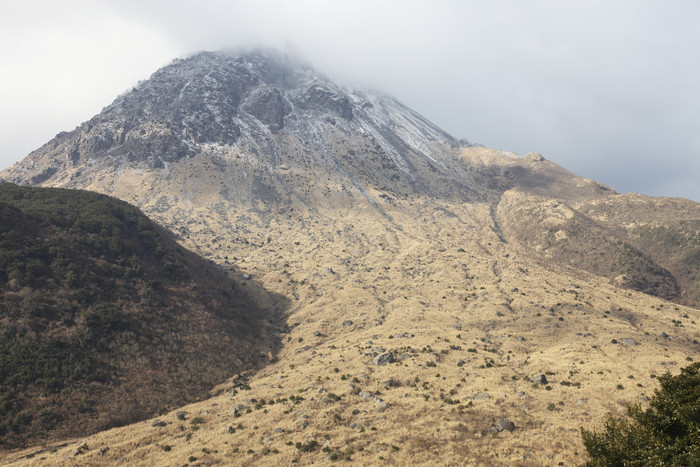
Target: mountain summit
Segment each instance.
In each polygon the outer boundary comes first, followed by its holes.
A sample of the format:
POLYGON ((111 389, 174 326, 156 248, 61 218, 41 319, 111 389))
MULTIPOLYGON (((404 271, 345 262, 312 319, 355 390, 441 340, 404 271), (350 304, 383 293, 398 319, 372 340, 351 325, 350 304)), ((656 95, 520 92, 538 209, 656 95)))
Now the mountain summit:
MULTIPOLYGON (((115 100, 98 115, 72 131, 61 134, 2 175, 10 182, 89 188, 129 198, 135 186, 202 204, 221 199, 243 206, 254 206, 254 200, 283 204, 298 200, 312 209, 324 195, 311 188, 323 180, 340 189, 338 196, 347 202, 363 196, 376 205, 376 200, 368 193, 374 189, 402 196, 421 195, 465 201, 486 198, 490 189, 503 187, 501 174, 512 177, 517 171, 503 170, 484 184, 481 176, 469 173, 476 168, 454 157, 466 146, 389 95, 342 88, 311 69, 276 53, 266 51, 238 55, 225 52, 204 52, 172 63, 115 100)), ((587 197, 597 197, 611 192, 594 183, 587 197)), ((132 196, 132 201, 141 206, 145 200, 132 196)))
MULTIPOLYGON (((459 145, 458 141, 389 96, 342 89, 310 68, 299 65, 276 53, 262 52, 237 55, 221 52, 205 52, 174 62, 158 71, 149 79, 119 97, 98 115, 71 132, 63 133, 5 174, 9 180, 71 187, 93 185, 108 176, 110 182, 100 186, 103 191, 118 191, 124 179, 134 180, 134 174, 159 174, 156 179, 187 199, 195 200, 219 187, 218 196, 245 205, 257 198, 287 202, 290 197, 298 196, 308 201, 289 178, 302 177, 311 185, 320 175, 342 176, 350 189, 364 192, 369 185, 407 192, 420 185, 423 190, 446 190, 446 184, 434 184, 420 176, 420 171, 428 171, 455 184, 454 168, 443 155, 459 145), (216 172, 207 174, 208 184, 191 183, 191 172, 200 172, 206 165, 216 172)), ((460 192, 466 188, 461 181, 460 192)))

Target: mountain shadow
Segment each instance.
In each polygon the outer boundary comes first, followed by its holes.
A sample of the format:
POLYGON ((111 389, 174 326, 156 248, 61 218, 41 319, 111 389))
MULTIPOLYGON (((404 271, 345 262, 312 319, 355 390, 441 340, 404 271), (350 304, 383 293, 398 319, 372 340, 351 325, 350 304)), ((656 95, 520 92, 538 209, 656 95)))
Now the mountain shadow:
POLYGON ((236 283, 212 263, 177 245, 171 234, 148 219, 135 207, 110 197, 90 192, 63 189, 29 188, 0 184, 0 323, 0 446, 15 447, 38 441, 82 435, 143 419, 206 396, 215 385, 236 374, 256 369, 274 359, 281 344, 277 334, 287 299, 254 286, 257 297, 266 292, 265 308, 256 304, 244 284, 236 283))

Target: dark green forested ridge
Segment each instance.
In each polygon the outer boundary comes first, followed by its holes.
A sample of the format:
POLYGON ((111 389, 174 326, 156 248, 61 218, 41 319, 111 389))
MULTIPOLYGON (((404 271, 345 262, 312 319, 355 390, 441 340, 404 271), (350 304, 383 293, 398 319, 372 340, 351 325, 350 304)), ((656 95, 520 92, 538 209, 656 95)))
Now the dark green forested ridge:
POLYGON ((209 388, 236 372, 256 365, 256 358, 274 346, 257 323, 261 312, 213 265, 176 245, 169 234, 131 205, 109 197, 85 191, 44 188, 29 188, 1 183, 0 187, 0 356, 0 442, 17 446, 32 438, 73 435, 131 421, 204 395, 209 388))

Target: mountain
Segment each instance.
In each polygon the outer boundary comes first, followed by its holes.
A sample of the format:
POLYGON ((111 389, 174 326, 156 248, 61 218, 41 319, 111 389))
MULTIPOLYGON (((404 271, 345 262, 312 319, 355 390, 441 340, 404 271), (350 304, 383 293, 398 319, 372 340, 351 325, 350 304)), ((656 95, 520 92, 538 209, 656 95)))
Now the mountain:
MULTIPOLYGON (((341 88, 309 67, 272 52, 241 54, 201 53, 172 63, 117 99, 94 118, 70 132, 62 133, 19 163, 1 173, 1 177, 12 183, 87 189, 109 194, 133 203, 160 222, 186 237, 196 209, 203 206, 224 231, 232 228, 231 208, 244 209, 264 218, 282 211, 309 214, 324 208, 345 210, 365 203, 385 216, 384 197, 407 199, 415 196, 452 202, 486 202, 492 207, 494 229, 507 228, 510 241, 560 263, 564 262, 609 279, 618 284, 692 306, 700 306, 700 292, 696 275, 700 246, 693 236, 700 218, 696 203, 657 199, 650 203, 658 210, 681 211, 678 221, 692 225, 665 224, 667 246, 658 250, 611 217, 595 218, 596 201, 605 197, 605 210, 623 211, 631 202, 604 185, 578 177, 534 154, 527 157, 464 145, 388 95, 341 88), (564 203, 575 215, 566 225, 542 237, 541 220, 530 216, 531 224, 520 222, 524 211, 538 210, 552 198, 564 203), (668 260, 666 254, 670 248, 684 251, 684 257, 668 260), (594 260, 590 254, 592 244, 597 253, 594 260), (510 200, 518 198, 516 212, 510 200), (517 219, 511 227, 508 218, 517 219)), ((657 230, 653 215, 636 229, 657 230)))
POLYGON ((131 422, 206 396, 211 388, 234 372, 255 369, 277 349, 272 334, 265 329, 262 309, 214 266, 176 245, 170 235, 128 204, 100 194, 65 189, 29 188, 0 184, 0 317, 2 321, 0 375, 0 443, 11 446, 41 439, 80 435, 131 422))
MULTIPOLYGON (((162 416, 163 427, 141 422, 56 449, 74 462, 172 465, 185 462, 274 464, 324 462, 347 459, 370 464, 556 465, 584 462, 578 427, 594 428, 607 411, 620 413, 626 401, 646 400, 656 385, 657 376, 698 355, 699 204, 684 200, 619 194, 612 188, 571 173, 534 152, 523 156, 458 141, 389 95, 339 86, 307 65, 273 52, 203 52, 166 66, 71 132, 63 133, 0 174, 4 180, 19 184, 88 189, 126 200, 174 232, 179 243, 217 263, 235 279, 254 278, 261 291, 290 300, 282 312, 290 328, 277 358, 246 380, 223 380, 216 397, 162 416)), ((11 460, 32 456, 51 462, 50 446, 15 454, 11 460)))

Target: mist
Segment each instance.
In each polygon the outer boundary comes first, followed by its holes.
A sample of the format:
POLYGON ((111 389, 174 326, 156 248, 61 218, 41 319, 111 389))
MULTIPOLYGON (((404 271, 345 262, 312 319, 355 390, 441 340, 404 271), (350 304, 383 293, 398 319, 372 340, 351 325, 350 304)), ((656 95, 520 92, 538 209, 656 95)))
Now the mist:
POLYGON ((172 60, 205 49, 269 47, 300 55, 321 72, 341 83, 370 87, 393 95, 456 137, 521 154, 534 151, 576 173, 605 183, 622 192, 638 192, 655 196, 680 196, 700 201, 700 136, 693 124, 700 120, 700 90, 696 83, 700 65, 700 5, 691 1, 662 2, 638 0, 606 1, 382 1, 186 1, 116 2, 64 1, 60 5, 32 0, 8 4, 0 22, 0 49, 6 65, 0 69, 0 126, 0 169, 10 165, 63 130, 69 130, 99 112, 118 95, 172 60))

